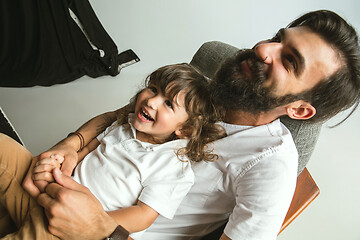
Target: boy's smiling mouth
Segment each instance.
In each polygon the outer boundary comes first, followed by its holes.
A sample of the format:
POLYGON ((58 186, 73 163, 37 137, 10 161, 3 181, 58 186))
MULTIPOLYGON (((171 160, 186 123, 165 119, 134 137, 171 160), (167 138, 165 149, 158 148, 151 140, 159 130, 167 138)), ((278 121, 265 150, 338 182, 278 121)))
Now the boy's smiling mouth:
POLYGON ((139 111, 139 115, 143 118, 149 121, 154 121, 154 120, 147 111, 143 108, 139 111))

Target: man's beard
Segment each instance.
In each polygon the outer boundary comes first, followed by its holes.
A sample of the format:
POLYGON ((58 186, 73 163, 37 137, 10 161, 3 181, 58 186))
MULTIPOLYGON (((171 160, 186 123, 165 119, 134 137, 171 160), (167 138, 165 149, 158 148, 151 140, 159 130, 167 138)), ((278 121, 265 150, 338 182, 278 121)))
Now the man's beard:
POLYGON ((240 110, 255 114, 262 112, 266 112, 279 106, 295 101, 299 99, 299 95, 288 95, 280 97, 276 97, 272 95, 276 87, 274 84, 270 87, 264 87, 264 83, 267 79, 267 75, 263 61, 257 57, 252 49, 239 50, 234 60, 234 57, 223 65, 226 67, 222 67, 217 73, 214 79, 213 89, 215 102, 223 106, 227 110, 240 110), (250 80, 246 74, 241 63, 246 59, 251 72, 250 80))

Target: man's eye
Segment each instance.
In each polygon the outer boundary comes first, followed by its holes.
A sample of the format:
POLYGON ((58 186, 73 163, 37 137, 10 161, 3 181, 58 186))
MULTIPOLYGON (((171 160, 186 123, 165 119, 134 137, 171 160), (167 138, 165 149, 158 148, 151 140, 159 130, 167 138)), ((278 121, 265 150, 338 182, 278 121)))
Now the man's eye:
POLYGON ((294 57, 290 55, 286 56, 285 57, 286 61, 289 63, 290 67, 294 70, 296 70, 297 66, 297 65, 296 61, 294 57))
POLYGON ((274 42, 281 42, 281 37, 279 33, 278 33, 269 41, 274 42))
POLYGON ((171 101, 167 100, 166 99, 165 103, 168 107, 173 108, 173 105, 171 101))
POLYGON ((285 30, 284 28, 281 28, 271 40, 273 42, 281 42, 283 38, 285 30))

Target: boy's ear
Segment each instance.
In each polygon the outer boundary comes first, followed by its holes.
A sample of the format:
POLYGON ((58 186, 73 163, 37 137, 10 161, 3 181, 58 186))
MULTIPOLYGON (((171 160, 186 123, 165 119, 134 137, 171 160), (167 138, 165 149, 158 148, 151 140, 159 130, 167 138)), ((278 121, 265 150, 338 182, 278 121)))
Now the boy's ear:
POLYGON ((288 116, 293 119, 304 120, 309 119, 315 115, 316 113, 316 109, 308 102, 301 100, 300 100, 289 104, 289 105, 286 106, 286 111, 288 116))
POLYGON ((178 130, 174 130, 176 131, 174 132, 176 136, 178 136, 182 134, 182 130, 181 132, 182 129, 176 129, 178 130))
POLYGON ((175 135, 179 137, 180 138, 184 138, 188 137, 189 134, 188 133, 189 131, 188 130, 183 128, 180 128, 174 131, 175 135))

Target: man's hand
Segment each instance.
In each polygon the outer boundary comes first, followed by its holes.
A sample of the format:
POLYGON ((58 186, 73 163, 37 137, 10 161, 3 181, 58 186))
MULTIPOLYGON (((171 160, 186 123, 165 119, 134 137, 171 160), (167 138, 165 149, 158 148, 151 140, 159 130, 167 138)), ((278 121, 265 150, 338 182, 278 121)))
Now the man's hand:
POLYGON ((39 204, 44 207, 46 215, 49 221, 49 231, 62 239, 95 239, 93 240, 103 239, 110 235, 114 230, 116 228, 117 224, 103 209, 100 203, 91 193, 89 189, 75 182, 72 178, 62 174, 60 170, 57 168, 53 170, 53 175, 57 183, 50 183, 45 190, 46 192, 39 195, 37 199, 39 204))
POLYGON ((37 157, 33 157, 31 160, 31 164, 27 173, 23 181, 22 186, 33 198, 35 198, 40 194, 40 190, 38 188, 34 183, 33 178, 33 170, 39 158, 38 155, 37 157))

